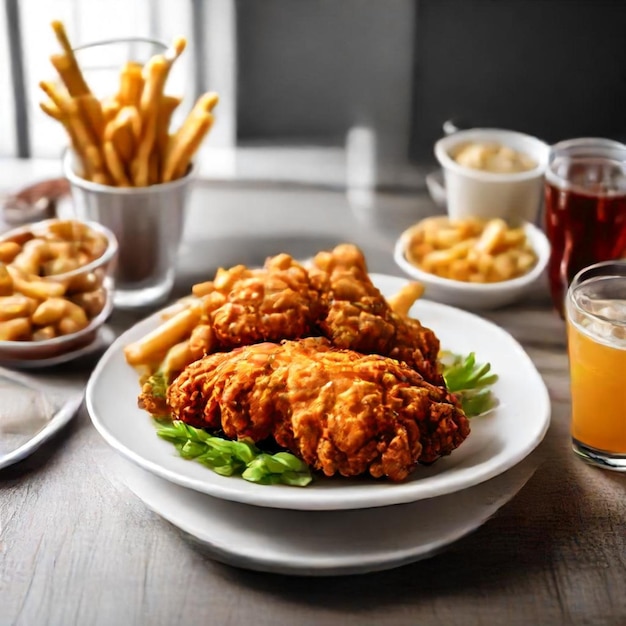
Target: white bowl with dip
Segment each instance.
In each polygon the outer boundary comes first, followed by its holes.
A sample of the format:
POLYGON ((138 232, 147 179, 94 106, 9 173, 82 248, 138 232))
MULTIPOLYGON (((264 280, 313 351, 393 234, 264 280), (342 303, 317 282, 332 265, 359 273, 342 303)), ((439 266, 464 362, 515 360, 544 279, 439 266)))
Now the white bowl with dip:
POLYGON ((544 173, 548 163, 550 149, 548 144, 530 135, 510 130, 482 128, 475 128, 454 133, 439 140, 435 145, 435 155, 443 170, 447 211, 451 218, 477 217, 488 218, 500 217, 511 222, 536 222, 543 194, 544 173), (495 158, 489 149, 494 145, 501 149, 495 158))

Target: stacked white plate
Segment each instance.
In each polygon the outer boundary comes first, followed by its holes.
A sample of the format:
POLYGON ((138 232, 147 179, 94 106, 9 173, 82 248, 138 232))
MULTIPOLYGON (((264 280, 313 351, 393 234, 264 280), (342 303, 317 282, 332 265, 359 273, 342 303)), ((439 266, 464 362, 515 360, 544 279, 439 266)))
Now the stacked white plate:
MULTIPOLYGON (((256 570, 305 575, 351 574, 386 569, 423 558, 476 529, 517 493, 535 469, 533 460, 527 458, 545 436, 550 420, 550 402, 544 382, 522 347, 503 329, 470 313, 424 300, 418 301, 410 313, 436 332, 444 349, 463 354, 475 351, 478 361, 490 362, 499 379, 493 388, 500 404, 491 414, 471 419, 471 435, 456 451, 429 467, 418 467, 407 481, 397 484, 366 479, 318 478, 306 488, 248 483, 240 478, 219 476, 198 463, 182 459, 171 444, 157 437, 151 417, 137 407, 138 383, 136 372, 124 361, 123 346, 144 336, 160 322, 159 314, 144 320, 119 337, 102 358, 87 385, 86 400, 91 419, 105 440, 134 464, 125 465, 125 478, 130 489, 156 512, 204 545, 217 560, 256 570)), ((392 276, 372 275, 373 280, 385 296, 395 294, 406 281, 392 276)))

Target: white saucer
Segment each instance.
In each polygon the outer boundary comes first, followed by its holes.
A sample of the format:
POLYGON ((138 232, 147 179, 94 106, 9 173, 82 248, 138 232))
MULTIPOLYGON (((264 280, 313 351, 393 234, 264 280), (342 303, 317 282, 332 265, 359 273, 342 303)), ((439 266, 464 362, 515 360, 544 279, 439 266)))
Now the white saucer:
POLYGON ((344 575, 381 571, 426 558, 479 527, 518 492, 532 475, 539 462, 534 454, 506 472, 479 485, 448 495, 395 506, 343 511, 303 511, 258 507, 212 497, 167 481, 125 460, 119 459, 119 471, 123 481, 148 507, 200 543, 205 551, 215 560, 241 568, 274 573, 308 576, 344 575))

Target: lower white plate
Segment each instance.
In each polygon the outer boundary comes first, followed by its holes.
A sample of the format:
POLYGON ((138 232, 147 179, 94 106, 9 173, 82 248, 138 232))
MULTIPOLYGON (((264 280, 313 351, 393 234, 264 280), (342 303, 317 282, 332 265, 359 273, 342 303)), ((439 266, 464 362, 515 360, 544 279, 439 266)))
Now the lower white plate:
POLYGON ((532 475, 538 464, 534 453, 510 470, 484 483, 452 494, 401 505, 346 511, 312 511, 284 510, 246 505, 213 497, 176 485, 126 461, 120 460, 120 473, 128 487, 152 510, 199 542, 211 557, 218 561, 241 568, 274 573, 305 576, 346 575, 385 570, 429 557, 479 527, 518 492, 532 475))

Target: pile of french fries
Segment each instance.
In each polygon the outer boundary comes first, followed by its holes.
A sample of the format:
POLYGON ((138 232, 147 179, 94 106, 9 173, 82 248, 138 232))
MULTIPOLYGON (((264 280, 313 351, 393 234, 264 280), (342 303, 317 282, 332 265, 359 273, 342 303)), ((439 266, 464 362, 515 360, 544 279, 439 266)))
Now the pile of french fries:
POLYGON ((483 220, 476 218, 452 220, 444 216, 425 218, 405 232, 407 260, 420 269, 444 278, 467 282, 490 283, 505 281, 525 274, 533 268, 537 261, 537 255, 527 240, 524 229, 511 227, 502 219, 483 220))
POLYGON ((40 341, 71 334, 84 329, 104 308, 107 296, 103 283, 106 271, 103 267, 84 272, 76 271, 103 256, 108 246, 107 239, 84 224, 70 220, 59 220, 48 224, 45 228, 41 225, 0 240, 0 341, 40 341))
POLYGON ((129 61, 121 68, 118 92, 100 101, 92 92, 84 77, 62 23, 55 20, 51 25, 63 52, 51 55, 50 59, 60 78, 61 84, 50 81, 40 81, 40 87, 49 99, 39 103, 42 111, 65 126, 73 151, 80 161, 83 178, 100 184, 125 187, 140 187, 172 181, 186 175, 192 159, 214 122, 213 110, 218 102, 218 95, 210 91, 200 97, 180 127, 174 132, 170 132, 170 122, 174 111, 182 101, 181 97, 164 94, 164 88, 172 65, 185 49, 187 40, 178 37, 165 53, 153 56, 144 66, 134 61, 129 61))

